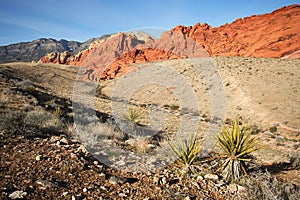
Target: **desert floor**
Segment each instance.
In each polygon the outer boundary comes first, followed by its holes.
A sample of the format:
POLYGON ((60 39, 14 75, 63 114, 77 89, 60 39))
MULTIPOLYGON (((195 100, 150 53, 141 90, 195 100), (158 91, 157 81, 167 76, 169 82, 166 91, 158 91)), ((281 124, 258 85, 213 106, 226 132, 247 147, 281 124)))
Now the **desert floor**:
POLYGON ((24 63, 8 63, 0 65, 0 105, 1 109, 0 136, 0 198, 14 198, 16 194, 25 199, 93 199, 97 198, 112 199, 216 199, 241 198, 256 199, 263 196, 286 195, 290 200, 299 198, 300 175, 299 171, 300 135, 300 60, 229 57, 215 57, 208 59, 171 60, 137 65, 136 72, 117 79, 102 82, 98 84, 78 81, 77 77, 81 67, 52 64, 24 63), (171 164, 159 169, 153 164, 149 165, 149 171, 134 171, 131 167, 138 167, 134 162, 135 157, 126 158, 126 162, 104 163, 97 156, 98 149, 113 148, 129 151, 136 156, 140 156, 161 145, 158 141, 154 141, 154 134, 143 138, 130 137, 130 133, 114 132, 109 123, 115 115, 121 118, 128 114, 129 108, 139 114, 139 127, 145 127, 156 131, 162 139, 179 134, 195 131, 203 143, 203 147, 212 151, 216 150, 209 134, 218 132, 220 123, 227 125, 233 120, 238 118, 252 125, 254 134, 259 137, 259 145, 263 148, 253 154, 254 160, 249 166, 250 175, 247 180, 232 184, 225 183, 220 176, 216 181, 204 176, 213 172, 208 163, 203 164, 199 173, 182 177, 176 164, 171 164), (92 127, 87 127, 82 131, 75 123, 84 119, 82 104, 87 112, 92 111, 101 123, 92 127), (100 141, 102 146, 95 146, 95 141, 101 140, 94 137, 99 127, 107 131, 105 139, 100 141))

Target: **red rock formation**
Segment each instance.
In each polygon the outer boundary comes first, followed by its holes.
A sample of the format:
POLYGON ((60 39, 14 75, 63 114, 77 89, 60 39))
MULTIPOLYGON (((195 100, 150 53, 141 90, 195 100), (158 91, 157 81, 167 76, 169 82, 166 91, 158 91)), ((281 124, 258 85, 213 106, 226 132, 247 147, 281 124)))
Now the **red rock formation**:
POLYGON ((84 50, 75 55, 67 51, 59 53, 60 52, 53 52, 49 53, 43 57, 39 60, 39 63, 54 63, 70 65, 75 65, 80 66, 89 53, 93 48, 89 48, 89 49, 84 50))
POLYGON ((209 56, 202 46, 198 45, 194 39, 187 38, 181 33, 172 30, 164 33, 161 38, 155 41, 154 40, 150 40, 146 43, 135 41, 136 37, 129 34, 120 33, 114 37, 104 41, 92 50, 85 59, 83 65, 87 67, 86 74, 86 78, 90 80, 104 80, 118 77, 128 72, 133 70, 132 64, 171 59, 182 58, 200 57, 209 56))
POLYGON ((136 49, 125 54, 118 58, 113 62, 100 74, 95 74, 96 77, 100 77, 100 80, 107 80, 119 77, 132 71, 134 71, 134 69, 133 65, 136 64, 149 62, 153 61, 171 59, 176 59, 181 57, 168 51, 163 51, 165 50, 146 48, 148 49, 136 49))
POLYGON ((180 32, 185 35, 194 39, 208 51, 210 55, 235 56, 258 57, 270 57, 279 58, 296 51, 300 49, 300 5, 292 5, 290 6, 281 8, 269 14, 266 14, 248 17, 234 21, 233 23, 214 28, 206 24, 201 24, 199 23, 192 27, 178 26, 172 30, 180 32))
POLYGON ((73 55, 67 52, 59 53, 51 53, 41 59, 40 62, 50 62, 54 63, 78 65, 86 67, 85 79, 94 80, 103 80, 115 78, 134 70, 133 64, 168 59, 214 56, 220 55, 225 56, 267 57, 272 57, 277 58, 281 57, 290 58, 298 58, 300 53, 293 53, 300 50, 300 5, 291 5, 293 6, 284 7, 269 14, 258 15, 239 19, 230 24, 226 24, 216 28, 212 27, 205 23, 202 25, 199 23, 192 27, 178 26, 173 29, 162 34, 161 38, 154 40, 150 38, 147 42, 139 39, 136 35, 128 33, 120 33, 112 36, 104 40, 96 42, 88 49, 83 51, 76 55, 73 55))
POLYGON ((300 59, 300 50, 299 50, 297 51, 296 51, 281 58, 286 59, 300 59))

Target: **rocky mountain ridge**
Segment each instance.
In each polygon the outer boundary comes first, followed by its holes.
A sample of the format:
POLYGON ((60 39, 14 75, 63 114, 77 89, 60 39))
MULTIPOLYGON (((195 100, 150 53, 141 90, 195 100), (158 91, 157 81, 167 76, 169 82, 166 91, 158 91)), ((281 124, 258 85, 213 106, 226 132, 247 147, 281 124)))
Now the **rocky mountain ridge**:
POLYGON ((121 76, 132 70, 132 65, 139 63, 178 58, 183 58, 213 56, 232 56, 255 57, 276 58, 295 59, 299 58, 300 42, 300 5, 291 5, 277 10, 267 14, 255 15, 241 19, 238 19, 230 24, 226 24, 215 28, 205 23, 203 24, 198 23, 194 26, 178 26, 170 30, 163 33, 160 38, 155 40, 145 34, 139 38, 135 34, 129 33, 120 33, 112 36, 98 43, 94 43, 91 48, 86 49, 76 55, 67 52, 59 53, 52 53, 47 55, 39 61, 43 63, 55 63, 77 65, 84 65, 86 68, 86 79, 99 81, 121 76), (144 38, 148 38, 146 42, 144 38))
POLYGON ((292 6, 283 7, 268 14, 256 15, 239 19, 230 24, 226 24, 215 28, 205 23, 203 24, 198 23, 194 26, 178 26, 172 29, 194 39, 207 50, 210 55, 215 56, 219 55, 224 56, 236 56, 255 57, 278 58, 288 55, 296 51, 300 50, 300 5, 290 5, 292 6))
POLYGON ((111 35, 104 35, 97 38, 92 38, 82 43, 77 41, 70 41, 62 39, 63 40, 57 40, 50 38, 42 38, 28 42, 23 42, 9 45, 5 46, 0 46, 0 63, 12 62, 17 61, 23 61, 27 62, 34 61, 38 61, 42 57, 49 53, 54 52, 62 52, 67 51, 70 53, 77 53, 89 47, 93 42, 109 37, 111 35))

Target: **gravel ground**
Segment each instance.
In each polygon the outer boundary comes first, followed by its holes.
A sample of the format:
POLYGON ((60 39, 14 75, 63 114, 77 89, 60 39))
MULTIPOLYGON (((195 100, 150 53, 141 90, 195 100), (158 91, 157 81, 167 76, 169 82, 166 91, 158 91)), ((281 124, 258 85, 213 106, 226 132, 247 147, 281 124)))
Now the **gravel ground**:
MULTIPOLYGON (((256 132, 265 148, 254 154, 255 160, 250 167, 250 177, 258 176, 256 186, 251 178, 247 182, 236 184, 225 183, 220 176, 215 177, 213 171, 209 171, 210 164, 200 165, 201 170, 194 174, 183 176, 177 163, 149 172, 126 172, 101 163, 90 154, 83 145, 85 141, 79 140, 78 135, 74 134, 72 97, 74 82, 79 68, 71 66, 25 63, 1 64, 0 69, 0 106, 1 110, 0 135, 0 199, 129 199, 260 199, 263 194, 271 199, 275 196, 285 199, 298 199, 300 182, 299 171, 300 123, 299 116, 299 72, 300 60, 295 60, 216 57, 215 61, 226 95, 226 110, 225 121, 240 117, 251 122, 256 128, 256 132), (266 170, 272 173, 271 178, 265 178, 266 174, 255 175, 257 169, 266 170), (270 181, 274 183, 275 175, 280 182, 272 187, 270 181)), ((161 86, 151 85, 139 88, 133 95, 129 102, 130 107, 141 112, 140 125, 146 126, 150 125, 149 109, 160 107, 167 113, 166 124, 161 128, 162 136, 171 135, 178 131, 180 118, 184 116, 191 120, 196 116, 200 118, 198 133, 204 133, 209 127, 209 123, 215 121, 211 114, 210 97, 213 86, 207 85, 202 76, 197 76, 197 72, 190 67, 190 62, 164 61, 161 65, 173 66, 185 79, 194 91, 200 102, 200 112, 195 116, 180 106, 180 102, 173 93, 176 88, 171 85, 166 88, 161 86)), ((111 98, 118 79, 101 83, 96 92, 96 108, 101 120, 111 118, 111 98)), ((137 146, 131 147, 126 141, 111 139, 108 141, 130 150, 139 150, 137 146)), ((204 135, 199 139, 204 139, 204 135)))

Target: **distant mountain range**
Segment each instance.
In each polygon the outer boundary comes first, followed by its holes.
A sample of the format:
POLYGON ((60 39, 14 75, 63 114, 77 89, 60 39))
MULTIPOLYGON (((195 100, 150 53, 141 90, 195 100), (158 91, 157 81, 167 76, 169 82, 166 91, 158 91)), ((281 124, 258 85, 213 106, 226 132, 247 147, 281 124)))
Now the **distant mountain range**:
POLYGON ((26 61, 28 62, 33 61, 37 61, 48 53, 53 52, 62 52, 67 51, 75 54, 89 47, 93 43, 97 40, 101 40, 110 36, 109 34, 96 38, 92 38, 83 43, 75 41, 70 41, 62 39, 63 40, 56 40, 51 38, 47 39, 46 38, 42 38, 29 42, 23 42, 9 45, 5 46, 0 46, 0 63, 12 62, 17 61, 26 61))
POLYGON ((74 41, 47 39, 40 39, 25 43, 21 43, 0 47, 0 63, 15 61, 38 61, 44 63, 54 63, 74 65, 80 65, 84 64, 87 68, 87 79, 94 80, 105 80, 120 76, 130 71, 130 66, 136 63, 141 63, 151 61, 169 59, 204 56, 232 56, 255 57, 300 59, 300 4, 294 5, 286 6, 267 14, 257 15, 238 19, 230 24, 226 24, 219 27, 212 27, 206 23, 202 24, 198 23, 194 26, 178 26, 162 34, 159 39, 155 39, 146 33, 121 33, 104 35, 98 38, 93 38, 83 43, 74 41))

